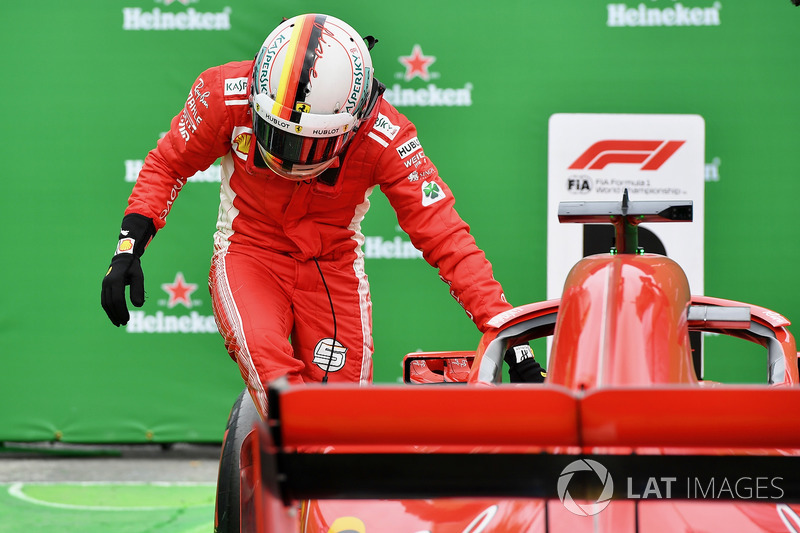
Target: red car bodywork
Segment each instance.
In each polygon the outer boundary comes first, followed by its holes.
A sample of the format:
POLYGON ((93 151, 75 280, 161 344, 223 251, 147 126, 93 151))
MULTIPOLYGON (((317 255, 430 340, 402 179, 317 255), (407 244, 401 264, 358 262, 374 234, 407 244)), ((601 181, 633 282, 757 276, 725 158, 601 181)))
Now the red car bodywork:
POLYGON ((593 255, 578 262, 567 277, 562 298, 518 307, 493 318, 475 353, 408 354, 406 364, 408 381, 459 381, 465 360, 470 368, 465 385, 393 386, 356 387, 337 385, 274 388, 270 401, 270 419, 247 437, 241 456, 242 532, 434 532, 611 531, 800 531, 800 394, 796 345, 784 317, 766 309, 733 301, 691 295, 685 274, 674 261, 656 254, 625 253, 593 255), (768 362, 768 384, 742 386, 703 382, 695 376, 689 334, 692 329, 736 336, 765 346, 768 362), (509 345, 553 335, 545 385, 501 385, 502 354, 509 345), (575 499, 558 485, 572 461, 605 465, 615 485, 601 494, 572 490, 572 474, 565 480, 575 499), (459 361, 454 370, 447 372, 451 360, 459 361))

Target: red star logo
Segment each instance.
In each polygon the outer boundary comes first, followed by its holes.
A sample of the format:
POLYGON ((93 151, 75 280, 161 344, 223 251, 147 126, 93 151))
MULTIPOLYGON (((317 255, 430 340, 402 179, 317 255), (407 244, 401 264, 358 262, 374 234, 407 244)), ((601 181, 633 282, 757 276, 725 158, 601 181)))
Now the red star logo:
POLYGON ((169 300, 167 304, 167 308, 172 308, 179 304, 183 304, 186 308, 191 308, 193 304, 191 298, 191 294, 197 289, 198 285, 196 284, 186 282, 182 272, 177 272, 175 279, 173 283, 166 283, 161 285, 162 289, 169 294, 169 300))
POLYGON ((436 60, 436 56, 425 56, 422 52, 420 44, 415 44, 410 56, 400 56, 399 61, 407 68, 404 77, 405 81, 409 81, 415 77, 419 77, 426 81, 430 80, 430 74, 428 69, 436 60))

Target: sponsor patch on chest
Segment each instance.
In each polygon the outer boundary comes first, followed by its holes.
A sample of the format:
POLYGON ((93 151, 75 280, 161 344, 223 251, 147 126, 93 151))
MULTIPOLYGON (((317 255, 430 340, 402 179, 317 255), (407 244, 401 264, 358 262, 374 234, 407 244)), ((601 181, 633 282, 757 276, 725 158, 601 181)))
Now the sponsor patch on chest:
POLYGON ((247 87, 248 77, 240 77, 238 78, 226 78, 224 81, 224 96, 238 95, 242 95, 247 94, 247 87))

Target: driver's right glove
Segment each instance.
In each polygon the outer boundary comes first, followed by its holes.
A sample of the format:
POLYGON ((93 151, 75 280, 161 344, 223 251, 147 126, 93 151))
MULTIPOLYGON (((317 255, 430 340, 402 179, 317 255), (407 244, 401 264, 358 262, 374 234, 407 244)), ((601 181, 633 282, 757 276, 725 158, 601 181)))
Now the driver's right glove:
POLYGON ((546 372, 534 358, 533 350, 528 343, 523 343, 512 347, 507 350, 504 356, 504 360, 509 368, 509 377, 511 383, 543 383, 547 375, 546 372))
POLYGON ((130 299, 132 304, 137 307, 141 307, 145 301, 144 280, 140 259, 147 245, 156 232, 152 219, 138 214, 128 214, 123 218, 117 247, 109 268, 102 282, 101 300, 102 306, 112 323, 117 326, 128 324, 130 317, 125 296, 126 286, 130 284, 130 299))

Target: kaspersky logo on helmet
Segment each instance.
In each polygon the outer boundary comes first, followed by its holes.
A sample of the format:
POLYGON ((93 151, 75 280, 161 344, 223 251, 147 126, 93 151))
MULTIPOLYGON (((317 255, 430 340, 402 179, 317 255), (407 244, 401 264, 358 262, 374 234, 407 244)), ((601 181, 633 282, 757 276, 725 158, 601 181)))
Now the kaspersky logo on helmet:
POLYGON ((447 60, 425 53, 421 45, 417 43, 412 46, 410 54, 398 57, 398 62, 404 69, 395 72, 395 78, 402 81, 387 87, 384 98, 396 107, 467 107, 472 105, 471 95, 473 86, 471 82, 466 82, 462 87, 448 88, 441 87, 432 81, 441 79, 441 72, 432 70, 432 65, 445 65, 447 60))
POLYGON ((232 10, 228 5, 218 12, 203 12, 187 6, 200 0, 153 0, 158 4, 163 4, 167 9, 163 10, 159 7, 155 7, 147 11, 140 7, 124 7, 122 11, 123 15, 123 30, 130 31, 195 31, 199 30, 212 31, 226 31, 231 29, 230 17, 232 10), (177 8, 171 5, 175 3, 181 5, 177 8))

